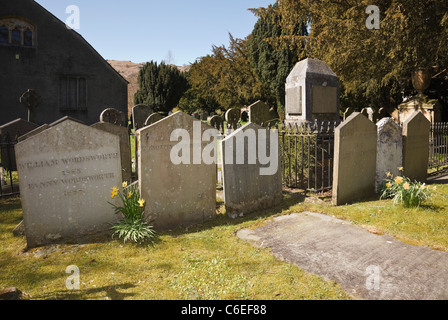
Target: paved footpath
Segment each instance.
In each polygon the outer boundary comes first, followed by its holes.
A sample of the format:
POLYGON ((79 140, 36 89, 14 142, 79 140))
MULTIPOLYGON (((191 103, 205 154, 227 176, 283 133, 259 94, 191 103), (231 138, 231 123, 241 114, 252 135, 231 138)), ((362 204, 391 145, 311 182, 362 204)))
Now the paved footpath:
POLYGON ((258 246, 270 248, 276 258, 292 263, 308 272, 322 276, 329 280, 334 280, 349 294, 358 299, 377 300, 448 300, 448 252, 444 252, 406 244, 390 236, 373 234, 363 228, 335 218, 317 213, 305 212, 276 218, 265 225, 254 230, 245 229, 238 232, 237 236, 258 246))

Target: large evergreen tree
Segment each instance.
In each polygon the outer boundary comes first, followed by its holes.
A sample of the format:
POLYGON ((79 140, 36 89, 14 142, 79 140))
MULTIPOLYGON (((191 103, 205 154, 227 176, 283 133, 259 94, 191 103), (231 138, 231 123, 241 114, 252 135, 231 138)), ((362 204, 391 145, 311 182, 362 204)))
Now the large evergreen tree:
POLYGON ((293 30, 282 30, 281 24, 276 20, 278 16, 273 14, 268 11, 265 15, 259 18, 249 39, 248 44, 248 53, 251 64, 258 78, 267 89, 269 94, 265 102, 275 107, 280 114, 284 114, 285 102, 285 83, 287 77, 295 65, 300 59, 305 57, 301 45, 294 45, 290 46, 285 44, 275 45, 269 42, 270 39, 282 37, 290 32, 294 35, 307 36, 307 30, 305 21, 301 20, 297 20, 293 30))
POLYGON ((147 63, 146 63, 140 71, 138 78, 139 88, 134 97, 135 104, 145 104, 151 107, 155 112, 169 112, 178 105, 180 99, 184 93, 188 88, 188 83, 185 74, 179 71, 175 66, 167 65, 163 62, 159 64, 156 62, 152 61, 147 63))

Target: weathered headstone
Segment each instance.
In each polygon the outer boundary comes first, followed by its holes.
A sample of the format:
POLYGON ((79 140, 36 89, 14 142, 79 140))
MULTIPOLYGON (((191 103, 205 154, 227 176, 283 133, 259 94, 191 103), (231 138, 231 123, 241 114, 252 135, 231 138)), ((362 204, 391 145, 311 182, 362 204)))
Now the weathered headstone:
POLYGON ((429 147, 430 121, 424 116, 422 112, 418 111, 411 115, 403 124, 403 161, 404 173, 408 178, 422 182, 426 182, 429 158, 429 147))
POLYGON ((144 127, 145 123, 148 118, 153 112, 152 108, 146 105, 140 104, 135 106, 132 109, 132 121, 133 127, 136 131, 144 127))
POLYGON ((115 186, 119 187, 122 181, 119 142, 118 136, 86 126, 72 120, 66 120, 50 128, 21 142, 16 145, 16 153, 24 221, 28 247, 34 247, 51 243, 54 241, 69 242, 75 241, 79 238, 93 233, 105 231, 110 229, 110 224, 118 220, 113 208, 108 201, 118 204, 110 198, 110 189, 115 186))
POLYGON ((216 115, 212 117, 211 117, 209 121, 210 126, 219 130, 221 130, 223 126, 223 122, 224 122, 221 116, 216 115))
POLYGON ((18 138, 18 142, 21 142, 32 136, 33 136, 51 127, 49 126, 51 125, 45 124, 41 126, 23 135, 22 135, 18 138))
POLYGON ((239 110, 235 108, 232 108, 226 111, 225 118, 226 122, 230 125, 232 129, 236 129, 239 121, 240 119, 240 110, 239 110))
POLYGON ((335 130, 335 136, 333 190, 333 205, 340 205, 365 199, 374 194, 375 190, 376 163, 377 147, 377 129, 376 125, 360 113, 353 113, 340 125, 335 130))
POLYGON ((286 120, 289 122, 299 122, 319 120, 339 120, 339 103, 340 87, 338 78, 334 72, 322 61, 308 58, 297 63, 287 78, 285 87, 286 91, 286 120))
POLYGON ((254 123, 261 125, 266 126, 269 121, 272 120, 271 115, 269 111, 269 107, 263 102, 261 101, 257 101, 257 102, 248 107, 249 113, 249 122, 254 123))
POLYGON ((255 123, 249 123, 234 132, 221 142, 224 194, 224 198, 227 214, 233 218, 264 208, 268 208, 279 204, 282 200, 282 184, 279 153, 279 141, 277 132, 266 129, 255 123))
POLYGON ((403 142, 401 128, 392 118, 384 118, 377 122, 377 151, 376 174, 376 190, 380 187, 384 180, 388 178, 387 173, 391 173, 394 177, 400 174, 399 168, 401 168, 403 164, 402 154, 403 150, 403 142))
POLYGON ((119 136, 120 147, 121 163, 122 173, 122 177, 123 181, 130 183, 132 180, 131 154, 130 145, 130 138, 128 133, 128 129, 125 127, 106 122, 100 122, 92 125, 91 127, 119 136))
MULTIPOLYGON (((39 127, 40 126, 36 124, 22 119, 17 119, 13 121, 0 126, 0 134, 1 140, 9 140, 9 142, 13 142, 18 141, 19 137, 39 127)), ((2 166, 6 169, 12 171, 17 171, 16 161, 15 156, 14 149, 13 145, 8 145, 4 144, 6 145, 1 145, 0 151, 0 155, 2 166)))
POLYGON ((120 126, 127 127, 126 121, 127 119, 126 114, 123 112, 113 108, 107 108, 101 113, 100 118, 100 122, 105 122, 120 126))
POLYGON ((208 116, 209 118, 209 113, 205 111, 204 111, 200 113, 200 120, 203 121, 207 121, 208 116))
POLYGON ((145 127, 153 124, 158 121, 163 120, 161 119, 165 118, 165 117, 159 113, 152 113, 147 119, 145 123, 145 127))
MULTIPOLYGON (((214 163, 205 163, 202 159, 201 155, 204 144, 203 137, 211 129, 216 130, 196 119, 182 112, 177 112, 154 124, 137 131, 138 143, 138 168, 139 184, 142 198, 147 201, 145 216, 148 221, 153 221, 154 228, 163 230, 182 226, 187 226, 216 217, 216 153, 214 163), (178 157, 182 157, 182 162, 178 162, 178 157)), ((217 145, 216 140, 212 145, 217 145)))
POLYGON ((241 121, 244 122, 248 122, 249 120, 249 115, 247 111, 243 111, 242 113, 241 111, 241 121))

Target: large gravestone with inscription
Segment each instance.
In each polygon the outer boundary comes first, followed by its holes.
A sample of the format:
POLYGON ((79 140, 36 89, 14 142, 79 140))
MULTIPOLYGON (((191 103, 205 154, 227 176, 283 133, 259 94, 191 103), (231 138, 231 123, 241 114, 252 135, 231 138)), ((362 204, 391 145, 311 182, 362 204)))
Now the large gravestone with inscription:
POLYGON ((294 68, 287 78, 285 87, 286 91, 286 118, 287 122, 301 122, 319 120, 340 120, 339 110, 340 102, 339 103, 340 87, 339 80, 335 73, 323 61, 308 58, 296 64, 294 68))
POLYGON ((147 201, 145 216, 148 221, 152 221, 155 228, 163 230, 202 222, 216 216, 216 151, 213 161, 204 161, 203 150, 204 144, 217 146, 217 142, 204 142, 206 135, 217 130, 182 112, 177 112, 154 124, 137 131, 138 143, 138 167, 139 185, 142 198, 147 201))
POLYGON ((112 187, 121 185, 122 180, 120 154, 119 136, 90 127, 71 120, 65 120, 21 142, 16 145, 16 155, 26 236, 28 247, 34 247, 55 242, 69 242, 76 241, 81 237, 110 229, 110 224, 118 220, 113 208, 108 202, 116 202, 110 198, 110 191, 112 187))

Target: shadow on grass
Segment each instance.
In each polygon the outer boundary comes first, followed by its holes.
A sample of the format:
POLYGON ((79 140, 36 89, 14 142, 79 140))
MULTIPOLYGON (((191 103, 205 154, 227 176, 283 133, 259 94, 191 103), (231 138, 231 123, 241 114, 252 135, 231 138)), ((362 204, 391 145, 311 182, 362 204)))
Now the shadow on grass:
POLYGON ((96 299, 96 295, 100 293, 105 292, 107 297, 111 300, 123 300, 129 297, 136 296, 132 293, 121 292, 121 290, 125 290, 136 287, 135 285, 128 283, 123 284, 113 285, 97 288, 92 288, 81 290, 73 290, 51 291, 51 292, 33 296, 33 300, 81 300, 96 299))

